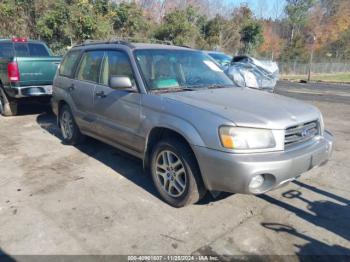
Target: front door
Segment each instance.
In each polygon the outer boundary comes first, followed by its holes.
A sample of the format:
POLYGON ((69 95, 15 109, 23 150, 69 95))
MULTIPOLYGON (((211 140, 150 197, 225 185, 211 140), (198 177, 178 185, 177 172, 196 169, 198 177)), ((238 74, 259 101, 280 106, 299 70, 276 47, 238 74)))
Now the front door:
POLYGON ((114 90, 109 87, 109 80, 111 76, 128 76, 136 88, 136 84, 129 58, 127 54, 122 51, 106 51, 101 70, 100 84, 95 87, 94 102, 94 112, 96 113, 99 132, 102 137, 119 144, 134 151, 142 152, 143 148, 143 139, 139 136, 140 124, 140 107, 141 95, 137 92, 133 92, 121 90, 114 90))

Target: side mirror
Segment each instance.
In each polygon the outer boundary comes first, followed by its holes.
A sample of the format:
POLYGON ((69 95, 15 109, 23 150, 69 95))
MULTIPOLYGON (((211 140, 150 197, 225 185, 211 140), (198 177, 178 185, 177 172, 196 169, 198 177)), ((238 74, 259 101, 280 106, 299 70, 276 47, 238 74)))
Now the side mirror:
POLYGON ((109 84, 110 82, 110 88, 114 89, 115 90, 119 90, 132 89, 133 87, 130 78, 126 76, 111 76, 110 79, 109 84))

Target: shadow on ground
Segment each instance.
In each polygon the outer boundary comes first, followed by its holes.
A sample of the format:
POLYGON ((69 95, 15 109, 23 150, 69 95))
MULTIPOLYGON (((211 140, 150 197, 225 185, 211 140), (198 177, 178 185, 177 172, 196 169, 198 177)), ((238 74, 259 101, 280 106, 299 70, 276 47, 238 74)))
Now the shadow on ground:
MULTIPOLYGON (((270 203, 278 206, 288 211, 293 213, 306 221, 337 235, 345 240, 350 241, 350 202, 349 200, 334 194, 298 181, 294 181, 293 183, 306 190, 310 190, 327 198, 330 198, 332 201, 325 200, 321 201, 311 201, 303 196, 301 191, 297 190, 290 190, 283 193, 282 196, 288 199, 297 199, 307 204, 307 211, 301 209, 277 199, 271 197, 267 195, 261 195, 260 198, 270 203)), ((318 254, 348 256, 347 260, 350 255, 350 249, 337 245, 329 245, 319 240, 298 232, 292 226, 275 223, 262 223, 263 226, 276 232, 283 232, 308 241, 307 245, 297 246, 299 249, 298 255, 303 255, 318 254)), ((345 261, 346 257, 337 257, 340 259, 345 261)))
POLYGON ((6 253, 0 248, 0 261, 3 262, 15 262, 16 260, 6 253))
POLYGON ((51 107, 49 101, 50 100, 44 99, 46 100, 38 101, 26 101, 28 100, 20 101, 18 104, 18 109, 17 116, 33 115, 33 114, 50 113, 51 111, 51 107))
MULTIPOLYGON (((296 181, 292 182, 299 187, 298 190, 290 190, 282 193, 282 199, 277 199, 267 195, 258 196, 259 198, 294 214, 305 221, 339 236, 346 241, 350 241, 350 201, 342 197, 316 187, 300 182, 296 181), (321 196, 325 200, 316 201, 312 201, 303 196, 302 191, 309 190, 321 196), (307 204, 307 211, 283 201, 283 198, 288 199, 296 199, 307 204)), ((157 193, 149 176, 144 173, 141 161, 97 140, 91 139, 87 139, 86 143, 77 147, 82 152, 96 159, 102 163, 153 195, 159 198, 157 193)), ((333 245, 307 235, 303 232, 299 232, 291 226, 268 221, 261 224, 263 227, 276 232, 288 234, 306 241, 309 243, 302 245, 295 245, 299 249, 297 253, 303 261, 304 257, 312 254, 312 260, 323 261, 334 260, 334 257, 328 257, 327 255, 336 256, 337 261, 346 261, 350 255, 350 249, 339 245, 333 245), (316 255, 323 255, 321 257, 316 255)), ((55 117, 49 113, 42 113, 37 118, 37 122, 41 127, 60 139, 61 139, 60 131, 57 126, 55 117)), ((199 204, 203 205, 226 198, 233 194, 225 194, 220 195, 217 200, 208 194, 199 204)))
MULTIPOLYGON (((84 142, 80 145, 74 146, 78 149, 83 153, 95 159, 114 170, 119 174, 126 178, 155 196, 158 197, 156 190, 153 186, 151 179, 143 170, 142 161, 115 148, 104 143, 89 137, 87 137, 84 142)), ((41 113, 37 118, 37 122, 40 126, 42 128, 57 138, 62 139, 60 130, 56 122, 56 117, 51 113, 41 113)))
MULTIPOLYGON (((105 165, 111 168, 124 177, 158 198, 160 198, 153 184, 151 177, 143 170, 142 161, 115 148, 92 138, 87 138, 83 144, 76 146, 80 151, 99 161, 105 165)), ((56 117, 51 113, 45 112, 37 116, 37 122, 40 126, 42 128, 57 138, 62 139, 60 130, 57 124, 56 117)), ((233 194, 227 193, 221 193, 215 197, 209 193, 200 201, 196 204, 201 205, 206 205, 212 202, 216 202, 227 198, 233 194)))

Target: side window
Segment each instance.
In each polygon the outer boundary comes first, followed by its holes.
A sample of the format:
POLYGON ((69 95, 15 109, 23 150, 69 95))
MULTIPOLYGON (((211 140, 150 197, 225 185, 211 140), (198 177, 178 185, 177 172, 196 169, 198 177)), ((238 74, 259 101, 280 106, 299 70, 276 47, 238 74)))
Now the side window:
POLYGON ((77 77, 78 80, 90 81, 98 83, 99 82, 100 66, 104 56, 104 51, 91 51, 85 53, 82 58, 78 72, 77 77))
POLYGON ((68 53, 63 60, 60 66, 59 73, 60 75, 68 77, 72 77, 74 72, 74 67, 76 63, 80 53, 80 51, 72 51, 68 53))
POLYGON ((40 44, 28 43, 28 45, 30 56, 45 57, 49 56, 48 50, 46 49, 44 45, 40 44))
POLYGON ((9 58, 14 56, 13 44, 11 43, 1 43, 0 41, 0 57, 3 58, 9 58))
POLYGON ((109 78, 112 76, 128 76, 131 80, 131 81, 135 86, 135 81, 131 65, 129 59, 128 55, 123 52, 119 51, 107 51, 107 54, 104 60, 101 77, 101 79, 100 83, 107 86, 109 85, 109 78))

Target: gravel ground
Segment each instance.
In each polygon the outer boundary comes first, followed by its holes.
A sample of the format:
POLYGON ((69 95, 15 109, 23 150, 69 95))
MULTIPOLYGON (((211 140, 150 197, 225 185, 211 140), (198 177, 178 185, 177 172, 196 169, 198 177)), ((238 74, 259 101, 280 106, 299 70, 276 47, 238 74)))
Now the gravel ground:
POLYGON ((44 254, 52 255, 61 254, 117 254, 132 255, 159 254, 186 255, 190 254, 239 255, 350 255, 350 104, 350 85, 300 84, 280 82, 276 92, 301 99, 318 106, 324 115, 326 126, 337 138, 333 157, 327 165, 304 174, 299 180, 285 187, 261 196, 223 194, 217 199, 208 196, 198 204, 180 209, 172 208, 159 199, 149 177, 143 173, 140 161, 91 138, 83 145, 76 148, 61 144, 60 133, 55 124, 55 118, 45 107, 35 106, 22 110, 21 116, 0 119, 0 251, 21 260, 17 255, 44 254))

